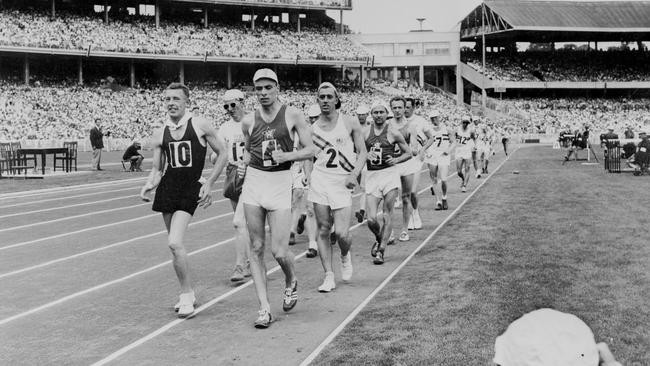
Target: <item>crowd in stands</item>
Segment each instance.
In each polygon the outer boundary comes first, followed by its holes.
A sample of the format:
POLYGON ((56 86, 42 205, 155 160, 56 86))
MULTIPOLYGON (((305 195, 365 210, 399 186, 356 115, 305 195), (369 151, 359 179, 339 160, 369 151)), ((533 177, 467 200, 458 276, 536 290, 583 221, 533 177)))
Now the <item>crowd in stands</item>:
POLYGON ((105 24, 99 15, 88 16, 64 12, 57 13, 57 17, 52 19, 44 12, 35 11, 1 10, 0 15, 0 45, 11 46, 85 50, 119 52, 184 55, 191 56, 200 55, 243 58, 344 60, 367 60, 369 55, 364 48, 356 44, 349 38, 325 27, 302 27, 301 33, 293 30, 291 25, 278 23, 265 26, 264 22, 258 22, 255 30, 248 29, 241 23, 236 24, 214 23, 207 28, 187 22, 178 23, 163 21, 158 29, 152 20, 145 17, 128 17, 105 24))
POLYGON ((558 81, 571 82, 650 81, 650 69, 646 66, 650 60, 650 53, 634 51, 590 51, 559 50, 555 51, 530 51, 513 53, 486 53, 486 70, 482 70, 482 58, 480 53, 468 52, 462 52, 462 60, 477 71, 484 74, 491 79, 509 81, 520 81, 551 82, 558 81))
MULTIPOLYGON (((115 90, 99 87, 84 87, 66 84, 28 87, 5 81, 0 83, 0 140, 33 139, 85 139, 95 118, 100 118, 105 131, 111 131, 111 137, 141 140, 150 137, 155 127, 160 126, 164 120, 165 112, 162 100, 163 85, 145 89, 131 89, 115 90)), ((191 87, 191 107, 195 113, 202 115, 213 121, 218 126, 228 119, 220 99, 226 89, 199 85, 191 87)), ((458 124, 463 113, 467 113, 463 107, 456 106, 452 99, 442 94, 411 88, 408 94, 420 100, 422 108, 417 112, 424 116, 432 109, 436 109, 441 113, 442 120, 453 125, 458 124)), ((341 92, 342 112, 352 116, 360 104, 371 105, 377 99, 389 100, 390 95, 372 88, 367 88, 341 92)), ((302 89, 282 89, 280 100, 305 111, 316 102, 314 89, 300 88, 302 89)), ((246 100, 246 110, 253 110, 256 105, 256 97, 251 93, 246 100)))

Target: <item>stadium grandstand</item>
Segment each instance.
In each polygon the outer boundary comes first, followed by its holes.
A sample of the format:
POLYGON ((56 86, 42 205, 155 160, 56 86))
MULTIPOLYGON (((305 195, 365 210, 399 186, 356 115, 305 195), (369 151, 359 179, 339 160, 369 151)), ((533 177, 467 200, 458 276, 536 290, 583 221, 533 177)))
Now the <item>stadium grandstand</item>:
POLYGON ((647 118, 647 97, 650 90, 650 70, 645 66, 650 58, 647 43, 650 39, 650 3, 635 1, 583 2, 570 1, 484 1, 459 22, 461 42, 472 42, 474 47, 463 47, 459 67, 465 86, 465 100, 516 118, 527 131, 539 133, 554 133, 562 129, 574 130, 579 126, 590 125, 598 130, 605 130, 607 126, 614 126, 620 132, 630 125, 638 131, 647 118))

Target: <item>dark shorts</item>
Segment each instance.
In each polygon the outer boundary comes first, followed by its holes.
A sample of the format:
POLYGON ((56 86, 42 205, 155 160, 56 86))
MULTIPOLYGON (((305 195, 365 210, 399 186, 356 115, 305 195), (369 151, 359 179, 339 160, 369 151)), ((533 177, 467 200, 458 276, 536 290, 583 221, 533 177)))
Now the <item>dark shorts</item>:
POLYGON ((159 185, 156 190, 152 210, 164 213, 172 213, 178 211, 184 211, 193 215, 198 205, 199 193, 202 185, 198 181, 191 183, 172 181, 163 176, 159 185))
POLYGON ((244 177, 239 177, 237 172, 238 168, 237 165, 229 164, 226 169, 226 176, 225 178, 223 196, 234 201, 238 201, 241 194, 244 181, 244 177))

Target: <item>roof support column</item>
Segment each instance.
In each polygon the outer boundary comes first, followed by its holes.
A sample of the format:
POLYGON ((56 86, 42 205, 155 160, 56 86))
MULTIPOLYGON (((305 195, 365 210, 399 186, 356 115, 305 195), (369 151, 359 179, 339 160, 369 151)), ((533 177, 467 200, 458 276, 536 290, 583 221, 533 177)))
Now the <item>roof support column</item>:
POLYGON ((366 77, 365 73, 366 73, 364 65, 362 64, 360 67, 360 78, 359 76, 360 86, 361 90, 365 90, 365 86, 364 84, 366 77))
POLYGON ((322 67, 320 66, 318 66, 317 71, 317 82, 319 86, 322 82, 322 67))
POLYGON ((227 88, 230 89, 232 88, 232 69, 231 64, 227 64, 227 88))
POLYGON ((208 28, 209 24, 208 15, 208 9, 207 7, 203 9, 204 15, 203 24, 204 22, 204 28, 208 28))
POLYGON ((395 65, 393 68, 393 82, 396 83, 398 82, 398 69, 395 65))
POLYGON ((135 60, 131 59, 129 65, 130 83, 130 87, 133 88, 135 87, 135 70, 134 61, 135 60))
POLYGON ((419 66, 419 84, 421 88, 424 88, 424 66, 422 61, 419 66))
POLYGON ((182 60, 179 64, 179 81, 180 83, 185 84, 185 72, 184 63, 182 60))
POLYGON ((28 54, 25 54, 24 57, 24 81, 25 85, 29 85, 30 74, 29 67, 29 61, 28 54))
MULTIPOLYGON (((460 62, 456 67, 456 101, 457 105, 463 105, 464 99, 464 90, 463 81, 460 70, 461 70, 460 66, 460 62)), ((447 72, 449 71, 444 71, 447 72)))
POLYGON ((78 59, 78 83, 79 85, 83 85, 83 60, 81 56, 78 59))
POLYGON ((56 11, 55 0, 51 0, 51 16, 53 19, 56 15, 56 11))
POLYGON ((255 11, 253 7, 251 11, 252 12, 251 15, 251 29, 254 30, 255 30, 255 11))
POLYGON ((108 24, 108 0, 104 0, 104 23, 107 24, 108 24))
POLYGON ((155 25, 156 29, 158 29, 160 25, 160 14, 161 10, 160 7, 159 0, 156 0, 155 3, 155 25))

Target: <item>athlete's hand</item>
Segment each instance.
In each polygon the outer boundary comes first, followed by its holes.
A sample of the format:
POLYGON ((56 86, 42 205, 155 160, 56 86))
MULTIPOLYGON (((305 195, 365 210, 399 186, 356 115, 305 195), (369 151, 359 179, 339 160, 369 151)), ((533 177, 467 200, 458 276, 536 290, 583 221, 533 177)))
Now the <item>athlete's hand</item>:
POLYGON ((204 208, 204 209, 210 206, 212 202, 211 184, 207 182, 203 184, 200 190, 199 195, 198 206, 204 208))
POLYGON ((442 155, 445 156, 449 155, 449 152, 443 152, 442 155))
POLYGON ((279 164, 281 164, 285 162, 290 161, 289 156, 289 154, 281 150, 274 150, 272 153, 272 159, 279 164))
POLYGON ((154 190, 156 188, 155 187, 152 183, 148 182, 142 187, 140 194, 140 197, 143 201, 148 202, 152 201, 151 200, 149 196, 150 192, 154 190))
POLYGON ((430 157, 429 154, 425 153, 421 153, 419 157, 422 162, 426 159, 424 158, 428 158, 430 157))
POLYGON ((393 158, 395 157, 388 156, 385 160, 388 165, 393 166, 397 164, 397 159, 393 158))
POLYGON ((304 187, 309 187, 311 178, 310 176, 304 175, 302 179, 302 183, 304 187))
POLYGON ((370 161, 375 161, 379 159, 379 156, 377 152, 373 151, 369 151, 367 155, 367 160, 370 161))
POLYGON ((346 179, 345 184, 346 188, 351 190, 355 188, 357 184, 357 180, 353 174, 349 174, 346 179))

